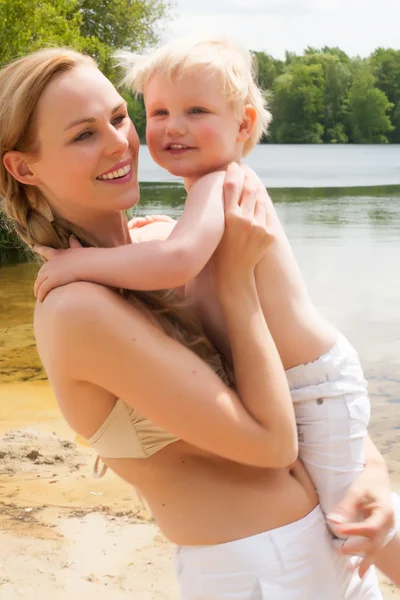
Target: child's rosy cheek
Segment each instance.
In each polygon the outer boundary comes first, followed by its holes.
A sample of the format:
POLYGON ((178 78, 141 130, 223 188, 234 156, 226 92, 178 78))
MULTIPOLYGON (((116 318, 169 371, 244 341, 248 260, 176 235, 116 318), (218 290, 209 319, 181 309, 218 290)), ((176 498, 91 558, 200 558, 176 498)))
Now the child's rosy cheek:
POLYGON ((213 127, 209 126, 205 126, 203 129, 203 137, 205 141, 210 141, 210 142, 214 140, 216 136, 216 133, 213 127))
POLYGON ((155 144, 158 137, 157 134, 156 130, 151 126, 147 126, 146 131, 146 139, 148 146, 153 145, 155 144))

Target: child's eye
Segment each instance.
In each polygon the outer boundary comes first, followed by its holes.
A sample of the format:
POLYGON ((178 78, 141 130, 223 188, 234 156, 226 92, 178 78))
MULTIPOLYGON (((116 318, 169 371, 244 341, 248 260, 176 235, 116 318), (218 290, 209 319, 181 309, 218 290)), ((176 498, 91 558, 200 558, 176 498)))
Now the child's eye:
POLYGON ((155 111, 152 113, 152 116, 164 116, 168 114, 168 111, 164 109, 160 109, 155 111))
POLYGON ((206 110, 200 107, 194 107, 189 110, 189 112, 192 114, 202 114, 207 112, 206 110))

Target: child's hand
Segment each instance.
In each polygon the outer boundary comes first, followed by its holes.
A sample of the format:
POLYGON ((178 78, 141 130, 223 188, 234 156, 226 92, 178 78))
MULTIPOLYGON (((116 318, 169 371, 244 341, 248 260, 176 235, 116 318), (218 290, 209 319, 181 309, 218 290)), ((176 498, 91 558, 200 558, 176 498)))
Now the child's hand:
POLYGON ((77 266, 84 250, 78 240, 72 235, 69 241, 70 245, 70 249, 57 250, 53 248, 45 246, 35 246, 34 251, 41 255, 47 261, 40 269, 37 276, 34 287, 34 294, 38 301, 42 302, 50 291, 55 288, 79 280, 77 273, 77 266))
POLYGON ((358 537, 350 544, 342 544, 339 550, 341 554, 359 556, 363 558, 357 565, 359 576, 363 577, 369 568, 375 561, 377 552, 386 544, 386 537, 393 528, 394 520, 394 514, 391 496, 390 483, 386 474, 380 470, 368 468, 368 463, 366 468, 358 477, 349 489, 340 503, 328 517, 329 526, 334 525, 334 533, 341 537, 358 537), (359 521, 361 515, 363 520, 359 521))
POLYGON ((156 215, 147 215, 143 217, 138 217, 131 219, 128 223, 128 228, 131 229, 140 228, 155 222, 176 222, 172 218, 166 215, 156 215))

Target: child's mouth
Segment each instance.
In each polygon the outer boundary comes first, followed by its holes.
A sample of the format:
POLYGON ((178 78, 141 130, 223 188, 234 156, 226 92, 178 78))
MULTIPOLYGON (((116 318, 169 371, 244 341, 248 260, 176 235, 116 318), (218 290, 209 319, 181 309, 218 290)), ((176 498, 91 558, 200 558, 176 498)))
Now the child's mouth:
POLYGON ((181 154, 193 149, 195 148, 191 147, 181 144, 168 144, 164 149, 170 153, 175 154, 181 154))

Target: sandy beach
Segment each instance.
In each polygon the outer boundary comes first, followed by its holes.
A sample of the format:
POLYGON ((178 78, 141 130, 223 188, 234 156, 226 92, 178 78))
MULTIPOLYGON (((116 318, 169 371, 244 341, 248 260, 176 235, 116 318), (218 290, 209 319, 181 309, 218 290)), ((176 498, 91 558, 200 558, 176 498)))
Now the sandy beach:
MULTIPOLYGON (((91 475, 95 456, 82 440, 78 439, 62 420, 46 381, 33 382, 0 386, 0 394, 4 406, 12 407, 8 415, 3 409, 0 421, 0 572, 0 600, 35 599, 70 600, 178 600, 178 590, 173 567, 173 548, 160 533, 132 488, 109 472, 104 479, 96 479, 91 475), (41 400, 39 409, 35 396, 41 400)), ((386 402, 383 394, 380 404, 377 400, 372 430, 389 463, 394 485, 400 492, 399 450, 394 444, 394 430, 382 426, 394 408, 386 402)), ((385 600, 400 598, 400 591, 387 583, 381 582, 385 600)))

